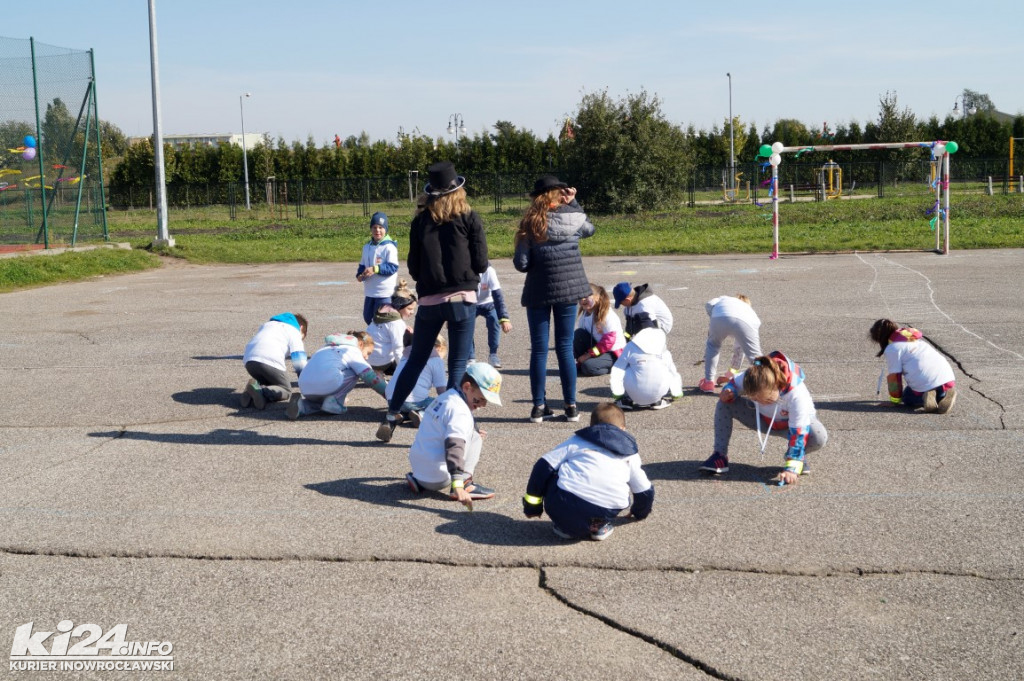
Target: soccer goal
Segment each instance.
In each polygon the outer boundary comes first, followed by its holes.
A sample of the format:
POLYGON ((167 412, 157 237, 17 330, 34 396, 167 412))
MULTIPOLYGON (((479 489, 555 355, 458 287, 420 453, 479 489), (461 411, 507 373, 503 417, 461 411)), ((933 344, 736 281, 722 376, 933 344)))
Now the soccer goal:
POLYGON ((950 247, 950 228, 949 213, 950 203, 949 188, 950 156, 957 151, 958 145, 952 141, 931 141, 926 142, 910 142, 828 145, 785 146, 782 142, 761 146, 760 156, 767 159, 767 163, 771 166, 770 193, 772 208, 773 244, 770 259, 777 259, 779 255, 780 236, 779 191, 779 167, 785 154, 793 154, 797 157, 805 153, 819 152, 868 151, 914 149, 928 149, 932 160, 932 172, 929 182, 934 194, 934 203, 928 213, 935 235, 935 252, 948 255, 950 247))

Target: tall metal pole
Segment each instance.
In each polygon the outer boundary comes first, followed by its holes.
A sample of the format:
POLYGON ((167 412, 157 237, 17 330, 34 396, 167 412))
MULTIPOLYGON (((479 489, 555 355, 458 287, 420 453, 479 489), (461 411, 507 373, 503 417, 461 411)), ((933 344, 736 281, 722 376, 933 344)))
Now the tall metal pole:
POLYGON ((731 77, 731 73, 727 73, 729 84, 729 113, 730 135, 730 176, 729 185, 730 189, 734 189, 735 168, 734 153, 734 136, 733 125, 732 102, 731 77))
POLYGON ((162 129, 160 105, 157 38, 155 8, 155 0, 148 0, 149 17, 151 64, 152 98, 153 103, 155 187, 157 194, 157 211, 158 233, 154 245, 173 247, 175 242, 169 235, 168 228, 166 187, 162 129))
POLYGON ((247 211, 251 210, 249 182, 247 160, 247 152, 244 125, 244 116, 243 97, 248 98, 252 94, 247 92, 239 96, 241 117, 242 139, 245 192, 246 207, 247 211))
POLYGON ((30 37, 30 45, 31 55, 36 123, 35 133, 36 139, 36 158, 39 170, 41 207, 42 213, 42 225, 41 230, 43 234, 44 248, 49 249, 46 194, 46 184, 44 180, 45 170, 40 118, 36 60, 34 42, 34 38, 30 37))

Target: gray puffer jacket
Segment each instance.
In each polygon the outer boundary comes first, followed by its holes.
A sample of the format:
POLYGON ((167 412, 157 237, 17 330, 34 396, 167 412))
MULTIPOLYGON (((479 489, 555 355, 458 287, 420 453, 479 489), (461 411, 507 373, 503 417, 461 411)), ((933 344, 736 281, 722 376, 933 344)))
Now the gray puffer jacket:
POLYGON ((574 199, 570 204, 560 206, 555 210, 548 213, 548 240, 539 244, 525 238, 517 244, 513 260, 516 269, 527 274, 520 303, 525 307, 536 307, 559 304, 576 303, 591 292, 579 249, 579 240, 593 235, 596 229, 574 199))

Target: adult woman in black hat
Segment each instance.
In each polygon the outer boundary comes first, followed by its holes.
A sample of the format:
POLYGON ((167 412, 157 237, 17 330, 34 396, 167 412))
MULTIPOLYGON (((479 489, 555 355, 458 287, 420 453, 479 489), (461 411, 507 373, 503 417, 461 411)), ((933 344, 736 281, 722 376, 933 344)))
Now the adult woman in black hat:
POLYGON ((407 262, 407 269, 414 280, 419 298, 412 345, 407 363, 397 380, 385 422, 378 428, 377 439, 390 441, 402 405, 414 387, 434 347, 434 343, 444 325, 448 325, 448 388, 458 384, 465 372, 473 333, 476 310, 476 294, 480 274, 486 271, 488 262, 486 238, 481 218, 468 204, 464 187, 465 178, 457 175, 454 165, 446 161, 433 164, 428 169, 429 181, 424 190, 427 197, 426 206, 412 220, 407 262))
POLYGON ((595 229, 575 199, 576 191, 553 175, 546 175, 538 179, 531 194, 532 201, 520 223, 515 239, 514 267, 526 276, 521 302, 526 309, 531 343, 530 374, 533 408, 529 419, 537 424, 554 413, 547 405, 545 388, 549 333, 553 322, 555 343, 566 417, 568 421, 579 421, 576 403, 576 365, 573 350, 573 338, 578 301, 591 293, 589 282, 584 270, 578 240, 591 236, 595 229))

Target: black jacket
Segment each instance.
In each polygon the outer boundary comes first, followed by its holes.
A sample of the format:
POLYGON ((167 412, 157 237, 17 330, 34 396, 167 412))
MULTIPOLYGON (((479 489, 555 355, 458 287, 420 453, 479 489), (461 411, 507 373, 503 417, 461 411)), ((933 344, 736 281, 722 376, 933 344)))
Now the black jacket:
POLYGON ((436 224, 428 211, 423 211, 412 220, 407 266, 411 276, 416 282, 416 290, 419 297, 462 291, 476 291, 479 283, 479 274, 485 272, 488 265, 488 257, 486 239, 482 221, 475 211, 460 215, 441 225, 436 224))

